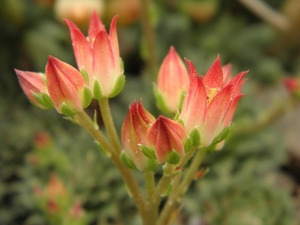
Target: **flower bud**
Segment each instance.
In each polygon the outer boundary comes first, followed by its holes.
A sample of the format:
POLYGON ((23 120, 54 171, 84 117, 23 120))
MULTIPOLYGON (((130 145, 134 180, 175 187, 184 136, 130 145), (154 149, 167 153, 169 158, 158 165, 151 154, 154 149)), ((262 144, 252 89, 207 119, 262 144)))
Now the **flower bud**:
POLYGON ((287 78, 287 77, 283 79, 283 82, 290 94, 298 99, 300 99, 300 78, 296 77, 291 77, 287 78))
POLYGON ((48 62, 46 66, 46 74, 48 85, 47 83, 50 96, 52 100, 57 111, 66 115, 69 116, 75 115, 77 112, 81 112, 84 108, 88 106, 91 100, 91 94, 84 79, 80 73, 80 72, 70 65, 61 61, 54 57, 50 56, 48 62))
POLYGON ((190 76, 190 83, 188 91, 184 100, 183 107, 181 112, 179 118, 183 123, 186 130, 189 135, 193 134, 195 132, 194 128, 198 130, 200 135, 200 145, 207 147, 207 146, 211 145, 214 139, 220 141, 225 138, 224 133, 219 137, 223 130, 230 124, 238 102, 242 95, 240 93, 244 80, 242 79, 247 72, 242 72, 230 80, 230 68, 223 68, 221 67, 219 56, 203 78, 198 76, 194 66, 191 62, 187 60, 190 76), (223 76, 223 69, 226 73, 226 77, 223 76))
POLYGON ((53 107, 53 103, 49 95, 47 87, 46 82, 45 74, 41 73, 30 72, 26 71, 22 71, 15 69, 15 71, 19 80, 21 86, 25 94, 30 101, 35 105, 43 109, 48 109, 53 107))
POLYGON ((169 53, 165 58, 160 68, 158 76, 157 86, 154 90, 157 104, 159 109, 165 113, 176 113, 179 108, 180 110, 183 99, 183 95, 186 90, 188 86, 188 74, 184 64, 175 50, 174 47, 171 47, 169 53))
POLYGON ((116 25, 117 17, 115 16, 112 21, 109 34, 107 33, 103 24, 95 11, 92 16, 89 24, 88 37, 84 36, 75 24, 68 20, 66 20, 70 31, 74 53, 79 70, 87 74, 89 87, 94 98, 99 99, 106 97, 113 97, 120 93, 123 88, 125 81, 122 64, 119 54, 118 38, 117 36, 116 25))
POLYGON ((131 168, 135 166, 137 169, 141 170, 154 169, 156 166, 155 160, 145 156, 141 150, 141 146, 147 146, 148 142, 147 141, 147 132, 151 124, 155 123, 155 118, 143 107, 141 101, 137 103, 135 102, 131 103, 129 110, 122 127, 121 134, 124 151, 125 155, 122 155, 123 159, 123 162, 127 162, 126 164, 131 168))
POLYGON ((178 122, 162 116, 159 116, 155 122, 149 129, 147 135, 148 140, 150 145, 152 145, 155 149, 156 156, 159 163, 167 162, 171 164, 177 164, 180 160, 185 154, 184 144, 188 138, 185 131, 183 126, 178 122))

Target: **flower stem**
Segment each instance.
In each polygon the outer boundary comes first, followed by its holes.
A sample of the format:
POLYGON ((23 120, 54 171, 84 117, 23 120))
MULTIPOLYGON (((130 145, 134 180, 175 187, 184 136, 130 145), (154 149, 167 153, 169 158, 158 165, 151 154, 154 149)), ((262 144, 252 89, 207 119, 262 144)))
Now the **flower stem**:
MULTIPOLYGON (((174 178, 179 179, 179 174, 173 174, 169 176, 165 176, 165 174, 160 180, 157 185, 154 193, 152 199, 152 207, 154 208, 158 208, 159 205, 161 200, 162 193, 164 193, 164 192, 170 184, 174 178)), ((197 148, 195 147, 189 151, 181 161, 182 168, 183 167, 187 162, 194 154, 197 148)), ((173 186, 173 190, 176 189, 177 189, 177 185, 173 186)))
POLYGON ((185 193, 186 192, 188 187, 191 183, 197 171, 199 166, 202 162, 206 153, 206 149, 204 148, 200 148, 197 152, 195 156, 182 181, 179 186, 179 188, 172 193, 171 194, 166 202, 164 207, 158 220, 158 221, 157 225, 164 225, 168 224, 169 221, 173 211, 175 210, 180 202, 182 197, 185 193))
POLYGON ((149 217, 149 220, 156 221, 158 212, 152 205, 152 200, 155 188, 154 172, 152 171, 146 171, 144 172, 145 178, 146 191, 147 197, 147 208, 149 217))
POLYGON ((113 147, 117 153, 120 153, 121 151, 121 146, 119 140, 111 114, 109 104, 108 98, 102 98, 99 102, 98 100, 102 118, 108 135, 113 147))
POLYGON ((138 185, 131 172, 127 167, 123 165, 119 158, 119 154, 115 151, 113 147, 108 141, 99 129, 95 129, 94 124, 90 117, 84 112, 79 113, 74 116, 75 121, 77 122, 88 131, 93 138, 102 145, 104 149, 110 153, 112 161, 113 161, 119 171, 129 190, 134 200, 140 214, 142 218, 144 225, 151 225, 148 221, 148 217, 144 198, 138 185))

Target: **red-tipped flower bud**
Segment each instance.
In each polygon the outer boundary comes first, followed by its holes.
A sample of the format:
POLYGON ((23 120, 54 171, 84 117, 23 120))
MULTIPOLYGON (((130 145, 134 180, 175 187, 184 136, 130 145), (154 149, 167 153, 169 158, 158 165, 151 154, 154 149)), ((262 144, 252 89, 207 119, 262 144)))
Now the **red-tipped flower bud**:
POLYGON ((55 58, 50 55, 48 62, 46 66, 46 71, 47 83, 50 96, 52 100, 57 111, 66 115, 70 116, 74 115, 78 112, 82 112, 84 108, 88 106, 91 100, 91 94, 84 79, 80 73, 80 72, 70 65, 55 58))
POLYGON ((114 17, 112 21, 109 34, 107 33, 103 24, 96 12, 94 12, 90 21, 88 33, 88 37, 85 37, 75 24, 68 20, 66 20, 70 31, 72 42, 74 52, 78 67, 81 72, 86 75, 86 79, 89 85, 91 91, 94 98, 99 99, 106 97, 113 97, 120 93, 124 85, 125 77, 123 74, 123 68, 119 53, 119 49, 116 25, 117 17, 114 17))
POLYGON ((15 71, 19 80, 21 86, 25 94, 30 101, 35 105, 43 109, 53 108, 53 103, 49 96, 48 90, 47 88, 45 74, 26 71, 22 71, 15 69, 15 71))
POLYGON ((158 118, 148 131, 147 136, 150 145, 152 145, 155 149, 156 156, 160 164, 161 163, 167 162, 171 164, 177 164, 180 160, 180 158, 184 156, 185 152, 184 143, 188 138, 185 131, 183 126, 179 123, 166 117, 160 116, 158 118))
POLYGON ((217 142, 213 140, 223 141, 221 139, 225 137, 224 133, 228 133, 227 131, 222 132, 231 122, 233 116, 238 102, 242 95, 240 92, 243 84, 244 84, 244 80, 242 79, 247 72, 242 72, 229 81, 230 75, 228 69, 230 68, 222 68, 219 57, 218 57, 205 76, 199 77, 194 66, 189 60, 187 60, 190 76, 190 83, 188 91, 185 97, 181 113, 179 118, 183 123, 188 134, 192 134, 197 137, 200 137, 200 142, 197 140, 202 146, 208 146, 217 142), (223 69, 226 74, 226 78, 223 77, 223 69), (198 132, 198 136, 194 134, 198 132), (220 134, 222 138, 219 137, 220 134))
POLYGON ((154 169, 156 166, 155 160, 149 158, 144 155, 141 150, 141 146, 147 146, 147 132, 150 126, 155 122, 155 118, 143 107, 141 101, 137 103, 135 102, 131 103, 129 110, 122 127, 121 133, 123 146, 124 148, 124 152, 128 158, 127 161, 129 160, 132 161, 132 167, 136 167, 137 169, 142 170, 154 169))
POLYGON ((184 64, 175 50, 174 47, 171 47, 169 53, 165 58, 160 68, 158 76, 157 86, 154 90, 157 104, 160 110, 161 110, 165 113, 176 113, 178 109, 180 109, 182 104, 184 92, 185 92, 188 86, 188 74, 186 68, 184 64))

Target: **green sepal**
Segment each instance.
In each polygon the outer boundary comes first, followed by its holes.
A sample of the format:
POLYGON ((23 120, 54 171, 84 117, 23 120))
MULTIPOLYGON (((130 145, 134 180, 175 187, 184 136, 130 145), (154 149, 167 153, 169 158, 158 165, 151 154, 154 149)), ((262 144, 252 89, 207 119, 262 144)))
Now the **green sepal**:
POLYGON ((61 108, 61 112, 66 115, 69 116, 73 116, 78 113, 77 112, 77 111, 74 110, 69 107, 64 103, 63 104, 61 108))
POLYGON ((171 164, 175 164, 179 163, 181 158, 179 154, 179 153, 174 150, 173 150, 171 154, 169 156, 167 160, 168 163, 171 164))
POLYGON ((107 157, 110 158, 111 157, 111 153, 106 150, 98 141, 95 141, 95 143, 96 143, 98 148, 101 152, 102 153, 107 157))
POLYGON ((139 146, 141 151, 144 155, 150 159, 154 159, 156 160, 157 158, 154 150, 142 145, 139 146))
POLYGON ((103 98, 103 95, 99 82, 97 81, 94 82, 93 90, 93 94, 94 98, 97 98, 95 99, 99 100, 103 98))
POLYGON ((197 128, 193 129, 189 136, 190 136, 190 137, 192 141, 193 146, 197 147, 200 146, 201 140, 200 134, 198 130, 196 129, 197 128))
MULTIPOLYGON (((44 93, 38 93, 32 92, 33 95, 35 99, 40 105, 41 108, 45 109, 49 109, 54 107, 54 105, 51 98, 50 97, 50 96, 44 93)), ((34 101, 33 104, 35 104, 34 101)))
POLYGON ((121 57, 120 58, 120 72, 121 70, 123 74, 124 68, 124 63, 121 57))
POLYGON ((87 84, 89 84, 89 77, 87 71, 84 69, 83 68, 80 72, 87 84))
POLYGON ((180 112, 178 109, 174 117, 173 116, 173 120, 177 121, 178 123, 180 119, 182 122, 182 126, 183 124, 183 122, 180 118, 179 120, 180 112))
POLYGON ((216 144, 226 139, 228 136, 232 131, 232 126, 230 125, 226 127, 225 127, 219 135, 214 138, 211 144, 212 145, 216 144))
POLYGON ((156 104, 159 110, 163 112, 164 114, 168 114, 168 115, 172 113, 168 108, 166 105, 162 95, 159 91, 156 85, 155 84, 153 90, 156 102, 156 104))
POLYGON ((186 91, 185 90, 183 91, 182 92, 180 96, 179 108, 178 106, 179 110, 180 112, 185 98, 186 91))
POLYGON ((108 97, 111 98, 117 96, 122 90, 124 86, 125 82, 125 75, 123 74, 121 74, 119 78, 117 80, 113 89, 109 95, 108 97))
POLYGON ((123 164, 127 167, 131 169, 137 169, 137 168, 133 162, 127 155, 123 150, 120 155, 120 159, 123 164))
POLYGON ((162 192, 164 193, 161 193, 161 197, 167 197, 171 192, 173 188, 173 184, 169 184, 167 188, 162 192))
POLYGON ((158 165, 158 164, 157 160, 153 159, 150 159, 150 157, 147 161, 147 166, 146 170, 155 171, 158 165))
POLYGON ((83 91, 83 108, 85 108, 89 106, 91 102, 92 98, 92 94, 90 90, 88 89, 90 88, 85 87, 83 91))
POLYGON ((193 146, 193 142, 189 137, 184 143, 184 148, 186 154, 193 146))

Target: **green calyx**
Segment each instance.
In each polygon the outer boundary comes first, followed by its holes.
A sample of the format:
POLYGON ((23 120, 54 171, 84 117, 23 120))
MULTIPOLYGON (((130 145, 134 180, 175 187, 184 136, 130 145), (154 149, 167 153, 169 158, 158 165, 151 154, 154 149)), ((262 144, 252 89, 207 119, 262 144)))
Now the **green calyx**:
POLYGON ((40 104, 36 106, 38 106, 43 109, 49 109, 54 107, 54 105, 52 101, 52 100, 48 94, 44 93, 37 93, 33 92, 34 99, 40 104))
POLYGON ((191 151, 189 150, 193 147, 193 143, 192 139, 188 138, 184 143, 184 149, 186 154, 188 151, 191 151))
POLYGON ((153 89, 156 102, 157 107, 158 107, 163 113, 168 115, 172 113, 168 108, 166 104, 165 103, 163 96, 159 90, 158 89, 156 85, 155 84, 153 89))
POLYGON ((171 153, 168 157, 167 162, 170 164, 175 164, 179 163, 181 158, 179 154, 179 153, 174 150, 173 149, 171 153))
POLYGON ((113 89, 109 95, 108 97, 111 98, 117 96, 122 90, 124 86, 125 82, 125 75, 123 74, 121 74, 119 78, 117 80, 113 89))
POLYGON ((83 91, 83 108, 85 108, 89 106, 91 102, 92 98, 92 94, 90 90, 88 89, 90 88, 85 87, 83 91))
POLYGON ((226 139, 232 132, 232 126, 230 125, 226 127, 225 127, 219 135, 215 137, 211 144, 212 145, 216 144, 226 139))
POLYGON ((88 85, 89 83, 89 77, 87 71, 84 69, 83 68, 80 72, 83 77, 85 80, 88 85))
POLYGON ((190 134, 190 138, 192 141, 192 145, 196 147, 200 146, 201 140, 200 134, 199 132, 195 127, 195 130, 194 128, 190 134))
POLYGON ((156 160, 157 158, 154 150, 142 145, 140 145, 140 149, 143 154, 150 159, 154 159, 156 160))
POLYGON ((76 113, 77 115, 77 111, 73 110, 75 109, 72 109, 64 103, 63 103, 61 107, 61 111, 64 115, 69 116, 74 116, 76 113))
POLYGON ((95 99, 99 100, 103 98, 104 97, 99 83, 100 82, 96 81, 94 82, 93 91, 93 95, 95 99))
POLYGON ((123 150, 120 155, 120 159, 123 164, 127 167, 131 169, 137 169, 137 168, 134 163, 127 155, 123 150))

